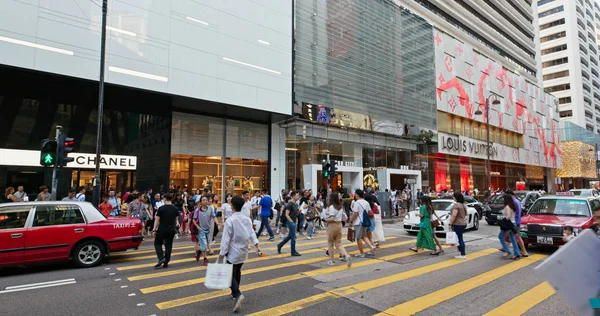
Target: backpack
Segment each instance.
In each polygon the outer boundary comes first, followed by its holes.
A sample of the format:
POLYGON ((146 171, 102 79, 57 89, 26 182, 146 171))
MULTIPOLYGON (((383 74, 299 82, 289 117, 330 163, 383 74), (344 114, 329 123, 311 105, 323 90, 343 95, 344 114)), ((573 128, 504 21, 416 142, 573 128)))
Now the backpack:
POLYGON ((369 215, 368 213, 359 203, 355 203, 358 205, 362 208, 363 208, 363 212, 361 222, 361 226, 364 227, 369 227, 370 225, 369 215))

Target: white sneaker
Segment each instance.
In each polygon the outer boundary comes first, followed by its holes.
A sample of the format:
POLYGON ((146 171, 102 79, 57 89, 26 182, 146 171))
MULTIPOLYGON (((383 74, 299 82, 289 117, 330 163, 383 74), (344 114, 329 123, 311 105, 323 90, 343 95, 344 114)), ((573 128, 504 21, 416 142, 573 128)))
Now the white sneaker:
POLYGON ((361 258, 365 258, 365 254, 356 254, 353 256, 361 258))
POLYGON ((245 299, 244 295, 242 294, 240 294, 236 301, 236 303, 233 310, 234 313, 239 312, 241 305, 245 299))
POLYGON ((453 258, 457 259, 466 259, 466 256, 460 255, 458 255, 453 258))
POLYGON ((329 261, 328 260, 327 265, 332 266, 336 265, 335 264, 333 261, 329 261))
POLYGON ((179 239, 179 234, 176 234, 175 237, 175 239, 179 239))
POLYGON ((308 240, 312 240, 312 237, 307 237, 308 240))
POLYGON ((280 233, 280 229, 278 228, 276 232, 276 234, 279 234, 280 233))
POLYGON ((214 246, 216 242, 217 241, 213 240, 210 245, 212 246, 213 244, 214 246))

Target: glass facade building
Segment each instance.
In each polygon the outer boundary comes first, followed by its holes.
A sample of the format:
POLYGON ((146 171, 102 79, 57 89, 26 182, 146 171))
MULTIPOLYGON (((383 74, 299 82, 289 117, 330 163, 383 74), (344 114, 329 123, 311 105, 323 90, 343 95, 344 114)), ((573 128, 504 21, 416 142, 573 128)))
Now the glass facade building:
POLYGON ((393 1, 383 0, 333 1, 307 0, 296 2, 295 57, 295 99, 300 102, 324 105, 328 107, 367 115, 374 119, 384 119, 429 129, 436 129, 436 117, 433 30, 431 25, 421 18, 398 6, 393 1))
POLYGON ((296 105, 295 113, 302 118, 280 124, 285 134, 286 188, 323 188, 327 183, 320 170, 322 160, 328 157, 339 162, 341 171, 331 184, 334 189, 354 189, 366 187, 378 187, 382 189, 403 188, 407 178, 419 178, 419 185, 428 178, 427 146, 420 145, 409 136, 428 130, 435 130, 437 126, 435 91, 433 30, 429 23, 391 1, 382 0, 330 1, 309 0, 295 2, 295 77, 294 89, 296 105))

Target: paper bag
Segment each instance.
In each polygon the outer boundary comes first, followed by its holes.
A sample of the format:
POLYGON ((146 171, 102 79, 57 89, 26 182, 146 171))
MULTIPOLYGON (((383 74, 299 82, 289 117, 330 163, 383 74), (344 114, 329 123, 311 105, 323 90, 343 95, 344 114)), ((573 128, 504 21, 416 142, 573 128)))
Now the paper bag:
POLYGON ((446 244, 448 244, 453 245, 458 243, 458 238, 455 232, 451 231, 450 231, 446 233, 446 244))
POLYGON ((230 288, 232 282, 233 264, 226 264, 224 259, 220 264, 218 257, 215 263, 209 263, 206 270, 206 275, 204 284, 206 288, 218 290, 230 288))

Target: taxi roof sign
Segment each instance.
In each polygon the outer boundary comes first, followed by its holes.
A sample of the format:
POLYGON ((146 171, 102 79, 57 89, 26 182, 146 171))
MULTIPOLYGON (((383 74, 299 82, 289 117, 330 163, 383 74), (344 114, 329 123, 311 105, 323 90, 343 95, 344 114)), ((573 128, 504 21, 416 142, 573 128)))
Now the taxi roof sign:
POLYGON ((576 195, 572 192, 556 192, 556 196, 574 196, 576 195))

